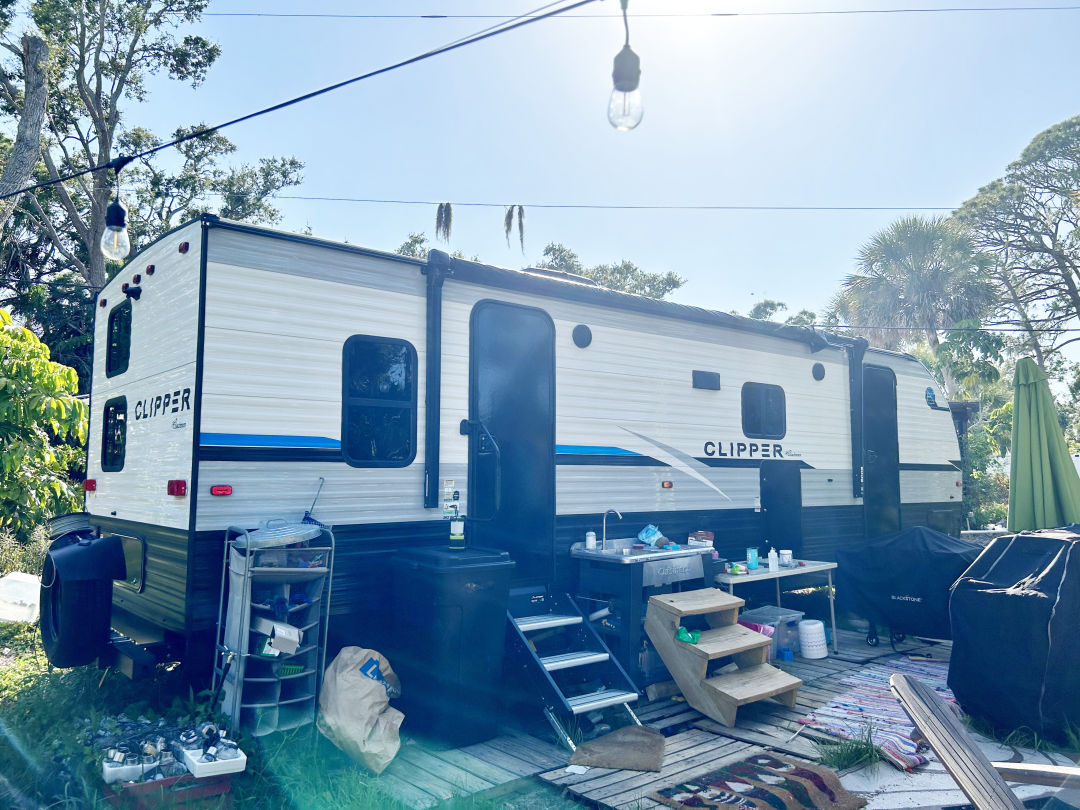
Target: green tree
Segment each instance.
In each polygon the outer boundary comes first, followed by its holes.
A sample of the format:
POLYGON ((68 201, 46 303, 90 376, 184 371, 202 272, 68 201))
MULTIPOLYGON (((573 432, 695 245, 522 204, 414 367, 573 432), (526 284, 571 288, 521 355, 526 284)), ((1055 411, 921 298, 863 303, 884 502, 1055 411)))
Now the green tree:
POLYGON ((994 276, 1001 289, 1001 297, 1009 322, 1027 331, 1027 348, 1044 369, 1048 357, 1076 338, 1064 340, 1062 330, 1067 322, 1080 318, 1080 138, 1080 115, 1050 127, 1035 137, 1016 161, 1009 165, 1004 176, 981 188, 976 196, 964 203, 954 216, 970 228, 977 245, 994 257, 994 276))
POLYGON ((428 252, 428 239, 424 233, 416 233, 414 232, 409 234, 407 239, 399 246, 395 252, 400 255, 420 259, 426 259, 428 252))
MULTIPOLYGON (((198 87, 221 52, 218 46, 201 36, 179 33, 180 27, 198 21, 209 0, 35 0, 30 5, 31 18, 51 48, 49 101, 41 156, 49 178, 106 163, 121 153, 159 142, 147 131, 126 125, 125 108, 146 100, 148 78, 161 73, 198 87)), ((271 222, 277 214, 266 202, 271 193, 298 181, 299 164, 291 160, 275 159, 229 171, 219 168, 217 160, 232 151, 232 144, 218 134, 211 134, 181 149, 182 164, 178 172, 166 173, 149 160, 123 174, 123 187, 138 183, 132 212, 136 238, 150 237, 178 220, 205 209, 204 197, 209 194, 222 195, 222 213, 271 222)), ((99 288, 106 282, 106 263, 99 246, 106 210, 116 191, 112 172, 102 170, 52 187, 46 193, 30 195, 25 207, 35 226, 52 241, 65 268, 76 270, 92 287, 99 288)), ((3 102, 10 108, 18 103, 16 86, 0 84, 3 102)))
POLYGON ((576 253, 561 243, 550 243, 543 249, 543 257, 537 266, 578 275, 594 280, 603 287, 661 300, 683 285, 686 281, 673 272, 655 273, 644 271, 631 261, 625 260, 611 264, 603 264, 585 268, 576 253))
POLYGON ((9 529, 25 539, 35 525, 58 513, 75 509, 80 500, 67 472, 83 455, 78 448, 86 439, 87 407, 75 395, 78 383, 75 370, 51 361, 49 350, 29 329, 15 325, 7 312, 0 310, 0 529, 9 529))
POLYGON ((758 320, 771 320, 774 314, 779 312, 786 311, 788 307, 785 303, 766 298, 756 303, 749 311, 747 317, 758 320))
MULTIPOLYGON (((857 272, 846 277, 831 306, 845 321, 859 326, 872 343, 887 348, 900 348, 925 340, 932 356, 937 357, 941 340, 940 333, 962 321, 984 316, 996 303, 996 293, 985 272, 988 262, 961 228, 947 218, 910 215, 899 219, 875 235, 861 247, 857 259, 857 272)), ((947 396, 954 398, 958 389, 949 367, 943 365, 942 370, 947 396)))

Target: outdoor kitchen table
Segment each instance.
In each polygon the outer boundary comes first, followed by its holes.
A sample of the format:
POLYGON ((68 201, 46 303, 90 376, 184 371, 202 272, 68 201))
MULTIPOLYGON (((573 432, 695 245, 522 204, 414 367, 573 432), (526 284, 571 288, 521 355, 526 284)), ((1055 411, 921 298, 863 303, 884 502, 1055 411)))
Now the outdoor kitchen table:
POLYGON ((803 560, 797 560, 791 567, 781 567, 776 571, 771 571, 764 565, 745 574, 718 573, 713 580, 719 585, 725 585, 733 596, 736 583, 741 584, 772 579, 776 581, 776 599, 777 607, 781 606, 779 578, 825 572, 828 579, 828 591, 834 653, 838 653, 838 638, 836 626, 832 570, 839 566, 834 562, 803 560))

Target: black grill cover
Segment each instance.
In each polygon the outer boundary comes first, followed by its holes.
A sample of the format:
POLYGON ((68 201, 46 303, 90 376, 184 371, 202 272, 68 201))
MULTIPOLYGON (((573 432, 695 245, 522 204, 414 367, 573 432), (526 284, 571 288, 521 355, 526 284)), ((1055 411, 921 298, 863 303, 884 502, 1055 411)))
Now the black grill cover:
POLYGON ((1080 603, 1080 526, 997 537, 953 587, 950 609, 954 638, 948 683, 964 710, 989 722, 1002 731, 1026 726, 1051 739, 1064 743, 1067 724, 1080 725, 1080 603))
POLYGON ((982 547, 925 527, 915 527, 894 534, 872 539, 861 546, 837 551, 836 587, 839 606, 865 617, 874 624, 889 627, 892 632, 938 639, 951 639, 948 609, 949 588, 979 554, 982 547))

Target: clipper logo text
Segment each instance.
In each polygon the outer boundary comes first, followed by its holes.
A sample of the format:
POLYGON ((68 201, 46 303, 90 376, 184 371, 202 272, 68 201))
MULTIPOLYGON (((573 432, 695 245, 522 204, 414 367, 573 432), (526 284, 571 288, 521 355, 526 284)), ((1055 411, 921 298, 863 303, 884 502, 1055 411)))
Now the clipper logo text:
POLYGON ((720 442, 705 441, 703 449, 705 457, 756 458, 774 458, 779 459, 784 457, 782 445, 773 443, 745 442, 720 442))
POLYGON ((191 410, 191 388, 184 388, 140 400, 135 404, 134 415, 135 420, 142 420, 169 413, 173 414, 191 410))

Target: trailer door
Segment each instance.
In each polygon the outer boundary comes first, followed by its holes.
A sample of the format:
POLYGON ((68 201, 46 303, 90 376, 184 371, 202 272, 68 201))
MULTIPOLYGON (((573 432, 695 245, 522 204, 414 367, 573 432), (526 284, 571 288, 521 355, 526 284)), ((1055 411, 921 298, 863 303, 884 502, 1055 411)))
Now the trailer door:
POLYGON ((888 367, 864 366, 864 506, 866 537, 873 537, 897 532, 901 529, 896 381, 895 375, 888 367))
POLYGON ((554 326, 546 311, 497 301, 482 301, 473 308, 470 325, 470 374, 469 419, 465 427, 469 437, 468 508, 468 544, 507 550, 516 562, 515 580, 547 582, 554 577, 555 427, 554 326))

